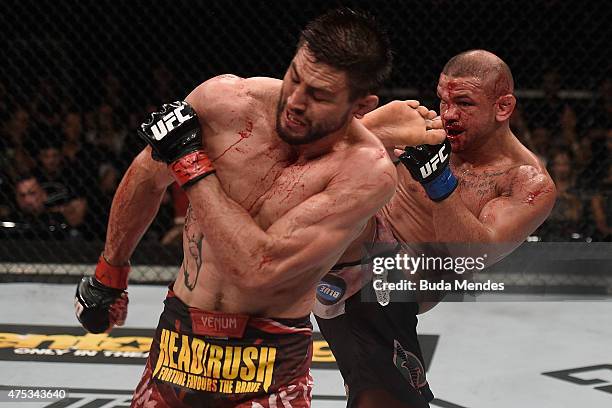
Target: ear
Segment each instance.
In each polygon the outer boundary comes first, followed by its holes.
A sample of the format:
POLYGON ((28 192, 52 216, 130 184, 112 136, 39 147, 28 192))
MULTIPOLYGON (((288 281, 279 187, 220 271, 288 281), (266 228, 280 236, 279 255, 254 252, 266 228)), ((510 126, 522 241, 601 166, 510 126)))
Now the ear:
POLYGON ((505 94, 507 95, 500 96, 497 100, 495 105, 496 113, 496 121, 503 122, 509 120, 515 108, 516 104, 516 98, 511 94, 505 94))
POLYGON ((353 116, 360 120, 364 115, 373 110, 378 106, 379 100, 378 96, 370 94, 364 97, 358 99, 355 103, 353 111, 353 116))

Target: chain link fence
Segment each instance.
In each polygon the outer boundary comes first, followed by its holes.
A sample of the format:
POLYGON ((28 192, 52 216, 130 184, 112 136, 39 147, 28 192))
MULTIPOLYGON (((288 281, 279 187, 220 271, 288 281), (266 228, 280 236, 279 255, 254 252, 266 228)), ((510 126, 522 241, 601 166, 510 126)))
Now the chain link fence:
MULTIPOLYGON (((466 49, 485 48, 501 56, 513 70, 520 104, 511 124, 518 137, 546 163, 559 189, 559 199, 549 219, 535 234, 537 241, 610 241, 612 168, 609 156, 612 145, 611 9, 605 1, 574 2, 558 0, 511 1, 336 1, 112 0, 5 0, 0 3, 0 209, 0 272, 33 276, 68 276, 89 273, 102 247, 112 197, 124 171, 143 146, 134 131, 147 114, 163 103, 180 99, 203 80, 219 74, 281 77, 294 52, 299 31, 307 21, 336 5, 349 5, 370 11, 379 17, 390 33, 396 57, 393 76, 381 94, 385 100, 416 98, 435 108, 435 86, 439 72, 450 57, 466 49)), ((134 257, 135 265, 157 265, 157 269, 144 266, 133 274, 136 280, 169 281, 181 258, 181 223, 188 201, 176 186, 169 189, 157 216, 134 257), (170 275, 158 269, 165 264, 170 275)))

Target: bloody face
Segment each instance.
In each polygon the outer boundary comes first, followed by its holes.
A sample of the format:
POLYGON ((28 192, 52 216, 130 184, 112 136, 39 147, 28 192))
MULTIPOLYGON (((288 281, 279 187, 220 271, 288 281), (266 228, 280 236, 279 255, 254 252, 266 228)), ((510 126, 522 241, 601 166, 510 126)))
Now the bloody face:
POLYGON ((470 151, 483 144, 486 140, 498 127, 495 108, 496 100, 489 89, 490 85, 475 77, 450 77, 443 74, 439 78, 437 93, 440 100, 440 113, 443 124, 454 152, 470 151))
POLYGON ((354 103, 350 101, 348 79, 346 73, 323 63, 317 62, 304 45, 298 51, 284 77, 277 108, 276 119, 276 128, 279 135, 287 144, 296 145, 311 143, 324 137, 342 128, 349 120, 354 103))

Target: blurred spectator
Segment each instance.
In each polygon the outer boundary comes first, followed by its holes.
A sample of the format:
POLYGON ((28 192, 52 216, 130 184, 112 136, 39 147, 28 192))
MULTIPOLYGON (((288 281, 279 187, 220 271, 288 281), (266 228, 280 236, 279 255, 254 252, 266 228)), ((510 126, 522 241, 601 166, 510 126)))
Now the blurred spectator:
POLYGON ((533 151, 535 150, 532 141, 532 136, 529 129, 522 110, 522 106, 523 104, 519 102, 511 117, 510 121, 511 129, 513 132, 521 142, 523 144, 533 151))
POLYGON ((125 129, 120 125, 118 119, 115 114, 113 107, 107 104, 102 104, 97 108, 93 117, 93 129, 91 122, 88 126, 89 133, 86 136, 88 142, 91 143, 109 155, 107 158, 113 157, 115 160, 121 154, 127 133, 125 129))
POLYGON ((153 98, 150 103, 151 105, 160 106, 165 103, 175 100, 179 98, 177 94, 176 86, 172 72, 163 64, 158 64, 151 70, 152 78, 152 91, 153 98))
MULTIPOLYGON (((126 140, 128 134, 124 127, 121 126, 113 108, 107 104, 102 104, 92 112, 88 112, 85 116, 85 141, 94 146, 99 160, 98 163, 100 172, 96 177, 100 177, 107 171, 114 171, 121 174, 125 171, 135 154, 126 157, 126 146, 129 146, 131 142, 126 140)), ((131 138, 136 138, 135 133, 131 138)))
POLYGON ((105 148, 112 152, 116 155, 120 154, 125 136, 125 132, 119 126, 113 107, 107 104, 102 104, 98 109, 98 133, 96 142, 98 146, 105 148))
POLYGON ((584 127, 593 131, 603 133, 608 129, 612 129, 612 77, 606 77, 601 80, 588 109, 587 116, 583 124, 584 127))
POLYGON ((612 241, 612 201, 611 197, 612 193, 612 166, 608 166, 608 173, 606 178, 602 180, 596 192, 591 199, 591 209, 596 229, 595 239, 599 241, 612 241))
POLYGON ((551 142, 552 135, 548 128, 539 127, 534 129, 530 132, 531 138, 532 151, 538 156, 543 164, 547 166, 552 143, 551 142))
POLYGON ((599 166, 603 167, 607 171, 597 181, 594 193, 591 199, 591 210, 596 229, 596 240, 612 241, 612 200, 610 197, 612 193, 612 160, 609 155, 612 151, 612 128, 607 131, 605 147, 605 156, 603 156, 599 166))
POLYGON ((612 128, 606 130, 600 129, 593 129, 587 132, 581 141, 582 151, 582 159, 575 163, 576 167, 580 174, 578 187, 584 190, 592 191, 598 187, 601 180, 606 178, 608 173, 608 168, 610 165, 610 154, 612 151, 612 128))
POLYGON ((82 151, 85 146, 85 143, 82 139, 83 126, 81 117, 79 113, 74 111, 72 112, 68 112, 63 118, 61 125, 61 131, 63 138, 63 142, 62 151, 65 158, 72 163, 76 163, 81 155, 82 151))
POLYGON ((98 188, 95 182, 99 176, 100 164, 102 160, 101 152, 93 145, 85 141, 83 137, 83 132, 82 117, 80 113, 75 111, 70 111, 63 117, 61 129, 62 143, 62 153, 65 165, 72 174, 78 175, 77 185, 74 187, 88 196, 92 189, 98 188))
POLYGON ((29 139, 30 123, 30 115, 24 107, 18 106, 13 111, 8 120, 4 125, 1 131, 0 144, 1 152, 3 159, 10 167, 6 170, 14 177, 29 173, 35 166, 35 162, 31 154, 33 146, 29 139))
POLYGON ((85 224, 86 238, 102 241, 105 240, 107 223, 110 213, 110 209, 113 197, 119 182, 120 174, 111 167, 107 166, 101 166, 99 175, 89 181, 97 187, 91 190, 91 195, 87 197, 91 203, 88 207, 88 211, 85 224))
POLYGON ((60 116, 63 108, 61 95, 59 93, 56 83, 52 80, 48 78, 42 78, 39 82, 32 103, 32 111, 35 122, 48 126, 58 126, 60 123, 60 116))
POLYGON ((13 234, 28 239, 40 239, 44 240, 53 239, 64 239, 68 235, 70 228, 68 223, 64 216, 61 212, 52 210, 46 205, 47 199, 47 194, 34 176, 30 175, 26 175, 22 178, 17 180, 15 184, 15 199, 17 206, 17 212, 10 218, 15 224, 10 231, 6 230, 3 232, 13 234))
MULTIPOLYGON (((0 84, 0 218, 17 212, 35 214, 27 200, 17 206, 13 180, 20 176, 34 174, 39 180, 36 185, 44 191, 45 217, 61 218, 61 223, 87 239, 104 239, 112 199, 120 179, 130 162, 143 146, 135 132, 140 123, 161 104, 181 97, 172 73, 164 64, 157 64, 150 72, 151 91, 144 93, 137 105, 124 97, 129 93, 118 76, 110 72, 103 75, 89 105, 97 106, 85 115, 65 107, 58 84, 45 77, 36 86, 31 105, 12 106, 5 85, 0 84)), ((560 97, 560 76, 554 69, 544 73, 541 85, 545 95, 543 99, 524 99, 512 118, 513 131, 540 159, 550 170, 559 192, 558 200, 548 221, 541 229, 544 240, 570 240, 573 234, 592 235, 597 239, 610 240, 610 221, 612 217, 609 201, 611 172, 609 154, 612 149, 612 78, 603 78, 590 104, 583 104, 580 120, 576 119, 575 109, 560 97)), ((143 240, 170 245, 181 245, 187 199, 182 191, 173 184, 163 199, 159 213, 143 240)), ((26 184, 33 192, 37 188, 26 184)))
POLYGON ((8 220, 9 216, 14 212, 14 206, 12 201, 13 193, 12 194, 13 189, 10 178, 5 172, 0 169, 0 221, 8 220))
POLYGON ((8 119, 10 111, 9 108, 9 99, 7 90, 5 84, 2 82, 0 82, 0 124, 2 124, 8 119))
POLYGON ((576 173, 580 175, 577 182, 579 188, 583 188, 584 185, 590 181, 589 175, 592 174, 591 170, 588 168, 592 161, 593 157, 593 141, 591 138, 589 133, 587 132, 580 137, 576 146, 573 147, 575 158, 574 166, 576 173))
POLYGON ((107 109, 106 107, 110 108, 109 112, 112 117, 115 124, 119 123, 123 124, 127 122, 130 111, 128 105, 131 98, 126 97, 126 93, 119 78, 115 73, 108 71, 102 79, 101 102, 98 106, 99 115, 101 109, 107 109))
POLYGON ((102 98, 103 104, 109 105, 111 107, 116 111, 123 111, 124 102, 123 91, 120 80, 112 72, 107 72, 102 81, 102 98))
POLYGON ((561 99, 559 95, 561 88, 561 77, 555 69, 546 71, 543 75, 541 87, 544 93, 544 99, 533 100, 528 102, 524 111, 530 129, 545 128, 549 130, 552 134, 557 137, 549 142, 556 148, 573 144, 576 140, 576 114, 569 104, 561 99))
POLYGON ((15 187, 16 201, 19 211, 24 215, 37 217, 46 211, 45 203, 47 200, 47 194, 35 177, 30 175, 26 175, 21 179, 16 182, 15 187))
POLYGON ((549 171, 555 183, 557 191, 557 199, 554 208, 546 221, 541 228, 539 234, 543 236, 545 241, 567 241, 571 239, 578 239, 582 235, 583 225, 583 205, 580 198, 580 194, 575 187, 575 177, 572 166, 572 161, 571 152, 560 150, 553 154, 549 171))
POLYGON ((87 209, 87 201, 84 197, 83 192, 75 190, 75 187, 81 184, 78 179, 79 175, 67 170, 64 165, 64 161, 62 156, 60 143, 55 132, 52 128, 41 130, 48 137, 43 141, 41 140, 37 156, 39 165, 35 170, 34 174, 47 194, 46 205, 55 211, 59 211, 64 215, 70 226, 77 227, 83 223, 87 209))

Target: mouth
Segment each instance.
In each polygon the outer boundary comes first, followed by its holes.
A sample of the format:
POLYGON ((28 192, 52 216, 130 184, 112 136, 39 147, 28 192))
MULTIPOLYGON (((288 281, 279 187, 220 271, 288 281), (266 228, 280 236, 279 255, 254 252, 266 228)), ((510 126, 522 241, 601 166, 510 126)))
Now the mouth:
POLYGON ((449 140, 455 140, 459 138, 465 133, 465 129, 463 127, 456 125, 450 125, 445 127, 446 132, 449 140))
POLYGON ((287 125, 291 128, 296 129, 302 129, 306 127, 306 123, 303 121, 299 119, 289 111, 286 111, 286 112, 285 116, 287 125))

